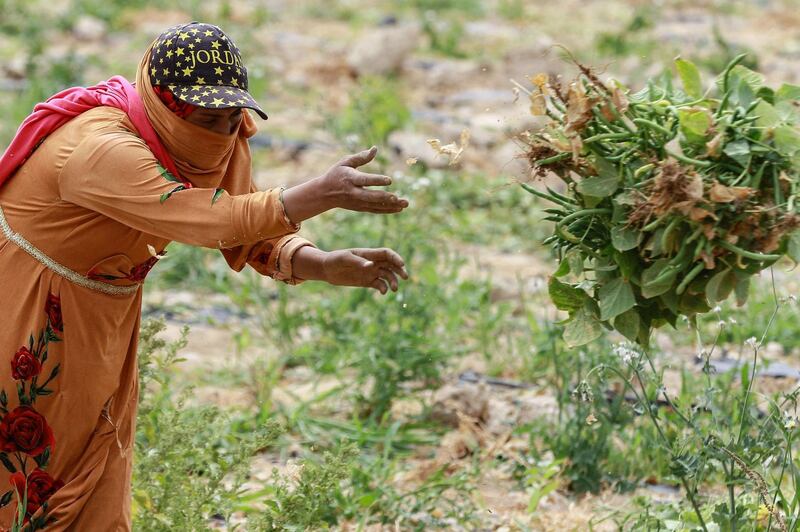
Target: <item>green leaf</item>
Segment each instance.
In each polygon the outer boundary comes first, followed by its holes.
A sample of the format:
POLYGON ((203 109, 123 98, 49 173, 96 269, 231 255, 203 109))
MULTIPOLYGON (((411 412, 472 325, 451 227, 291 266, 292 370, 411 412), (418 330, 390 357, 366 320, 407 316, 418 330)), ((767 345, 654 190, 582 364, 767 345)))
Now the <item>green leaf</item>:
POLYGON ((678 113, 679 117, 680 130, 688 142, 693 144, 706 143, 709 131, 712 125, 712 118, 709 112, 705 110, 680 109, 678 113))
POLYGON ((619 251, 627 251, 635 248, 641 244, 644 235, 642 231, 629 227, 620 225, 612 228, 611 232, 612 246, 619 251))
POLYGON ((614 318, 614 325, 615 329, 628 339, 636 342, 639 337, 641 319, 638 312, 634 309, 631 309, 614 318))
POLYGON ((567 259, 562 259, 557 270, 553 275, 553 277, 559 278, 564 276, 570 273, 570 265, 567 259))
POLYGON ((581 194, 598 198, 602 198, 610 196, 618 189, 620 181, 619 176, 607 177, 596 176, 585 179, 578 183, 576 187, 577 191, 581 194))
POLYGON ((761 101, 756 107, 754 113, 759 116, 756 122, 757 127, 772 128, 779 126, 783 121, 782 117, 774 107, 768 103, 761 101))
POLYGON ((751 155, 749 142, 747 140, 741 139, 726 144, 723 151, 727 155, 738 162, 738 163, 744 167, 748 166, 751 155))
POLYGON ((601 314, 600 319, 603 321, 609 320, 627 311, 635 306, 636 301, 631 284, 622 278, 618 277, 600 288, 598 294, 599 303, 601 314))
POLYGON ((571 272, 576 275, 581 275, 584 270, 584 260, 583 256, 579 250, 575 249, 570 251, 566 253, 566 259, 569 263, 569 267, 571 272))
POLYGON ((775 94, 775 102, 792 101, 800 100, 800 86, 789 84, 782 84, 775 94))
POLYGON ((179 192, 186 189, 187 188, 183 185, 179 185, 172 190, 161 195, 160 199, 160 203, 162 203, 162 204, 174 194, 174 193, 179 192))
POLYGON ((47 447, 44 452, 34 458, 38 466, 43 469, 46 468, 49 461, 51 452, 50 447, 47 447))
POLYGON ((551 277, 548 284, 548 289, 550 297, 556 307, 560 310, 573 312, 583 307, 588 295, 582 290, 565 283, 560 282, 556 277, 551 277))
POLYGON ((708 301, 712 304, 722 301, 728 297, 735 287, 736 281, 736 277, 731 268, 727 268, 713 275, 708 282, 705 290, 708 301))
POLYGON ((226 190, 219 188, 217 189, 216 189, 214 194, 212 198, 212 205, 214 205, 226 190))
POLYGON ((181 181, 175 176, 165 168, 163 166, 159 165, 158 167, 160 171, 161 176, 166 179, 166 180, 171 182, 180 183, 181 181))
POLYGON ((800 231, 795 231, 789 235, 787 243, 787 254, 792 261, 796 264, 800 263, 800 231))
POLYGON ((677 275, 677 269, 671 269, 666 271, 670 261, 669 259, 662 259, 657 261, 643 272, 642 277, 642 297, 649 299, 661 295, 668 291, 674 285, 677 275))
POLYGON ((2 508, 6 506, 10 503, 12 499, 14 494, 14 490, 13 489, 4 493, 0 499, 0 508, 2 508))
POLYGON ((742 306, 746 303, 749 295, 750 283, 750 276, 743 276, 739 278, 735 286, 735 290, 737 305, 742 306))
POLYGON ((797 128, 786 125, 775 128, 774 137, 775 147, 784 155, 790 157, 794 156, 800 148, 800 133, 797 128))
MULTIPOLYGON (((736 65, 730 72, 729 78, 730 86, 734 87, 740 82, 747 86, 754 94, 764 85, 765 79, 763 75, 752 70, 742 65, 736 65)), ((720 76, 717 82, 722 89, 722 76, 720 76)))
POLYGON ((603 328, 601 324, 588 308, 583 307, 574 314, 565 327, 563 337, 569 347, 578 347, 589 343, 599 338, 603 332, 603 328))
POLYGON ((619 268, 620 273, 623 279, 628 280, 633 280, 638 283, 638 275, 641 263, 638 253, 632 251, 624 252, 614 251, 613 257, 619 268))
POLYGON ((703 94, 702 82, 698 68, 692 63, 692 62, 678 58, 675 63, 685 91, 690 98, 697 99, 701 98, 703 94))
POLYGON ((615 165, 610 161, 602 157, 596 156, 594 159, 594 163, 597 173, 599 177, 610 178, 617 178, 619 175, 619 171, 615 165))
POLYGON ((708 312, 711 308, 708 304, 704 295, 697 295, 687 290, 687 292, 683 293, 680 298, 678 307, 678 311, 689 316, 696 314, 708 312))
POLYGON ((16 468, 5 452, 0 452, 0 461, 10 473, 14 473, 18 470, 16 468))

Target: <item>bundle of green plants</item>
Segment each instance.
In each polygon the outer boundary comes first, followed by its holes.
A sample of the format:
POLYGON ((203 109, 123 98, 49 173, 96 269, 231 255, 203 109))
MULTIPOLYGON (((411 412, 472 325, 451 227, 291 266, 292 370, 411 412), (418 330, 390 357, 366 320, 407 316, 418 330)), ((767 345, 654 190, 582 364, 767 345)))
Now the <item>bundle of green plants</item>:
POLYGON ((786 255, 800 262, 800 217, 796 214, 800 150, 800 86, 785 84, 776 89, 767 86, 763 76, 741 65, 745 56, 738 56, 707 89, 695 64, 678 58, 675 64, 680 83, 674 83, 671 71, 650 82, 636 93, 616 82, 602 82, 590 68, 578 64, 579 74, 567 87, 543 74, 532 78, 534 90, 530 92, 532 114, 547 117, 547 123, 539 132, 522 135, 533 176, 557 175, 565 186, 540 187, 534 183, 521 185, 529 192, 555 204, 546 211, 555 230, 545 242, 553 246, 560 265, 548 284, 551 297, 557 307, 569 313, 564 336, 573 347, 596 340, 606 329, 615 329, 631 340, 647 346, 652 329, 686 317, 692 319, 735 293, 739 304, 745 304, 751 278, 786 255))

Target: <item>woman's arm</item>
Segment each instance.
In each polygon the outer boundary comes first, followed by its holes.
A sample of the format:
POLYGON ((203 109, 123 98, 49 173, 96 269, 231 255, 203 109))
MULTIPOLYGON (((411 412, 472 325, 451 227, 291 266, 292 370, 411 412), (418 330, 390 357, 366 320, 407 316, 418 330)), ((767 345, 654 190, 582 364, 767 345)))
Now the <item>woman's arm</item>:
POLYGON ((389 192, 364 188, 374 186, 389 186, 393 181, 387 176, 372 174, 362 172, 356 169, 371 162, 377 154, 377 147, 345 158, 331 168, 322 176, 285 190, 283 196, 286 214, 296 224, 334 208, 342 208, 356 211, 383 214, 399 213, 408 206, 408 202, 389 192))
POLYGON ((225 249, 254 244, 265 240, 279 238, 297 232, 298 226, 290 222, 279 198, 280 190, 275 189, 232 196, 227 192, 208 188, 194 188, 180 190, 177 183, 166 176, 143 141, 132 135, 115 131, 86 138, 78 145, 61 170, 59 177, 59 189, 62 199, 100 213, 132 228, 158 237, 204 247, 225 249))

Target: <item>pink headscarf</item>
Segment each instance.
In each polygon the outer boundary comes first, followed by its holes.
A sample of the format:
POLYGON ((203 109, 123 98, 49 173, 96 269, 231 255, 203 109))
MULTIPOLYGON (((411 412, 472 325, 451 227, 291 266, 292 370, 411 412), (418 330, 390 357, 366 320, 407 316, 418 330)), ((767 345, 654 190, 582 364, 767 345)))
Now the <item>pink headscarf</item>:
POLYGON ((124 77, 116 76, 93 87, 74 87, 60 92, 34 107, 33 113, 24 120, 11 143, 0 159, 0 187, 6 182, 27 159, 45 138, 71 119, 90 109, 100 106, 109 106, 122 110, 127 114, 140 136, 145 142, 161 165, 190 188, 192 184, 182 179, 173 160, 160 140, 148 119, 142 101, 135 88, 124 77))

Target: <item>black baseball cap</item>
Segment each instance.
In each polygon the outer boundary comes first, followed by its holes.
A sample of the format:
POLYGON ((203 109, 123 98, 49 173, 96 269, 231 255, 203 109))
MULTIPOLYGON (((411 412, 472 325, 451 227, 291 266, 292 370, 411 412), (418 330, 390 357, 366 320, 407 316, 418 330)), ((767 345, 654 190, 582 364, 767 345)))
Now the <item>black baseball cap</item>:
POLYGON ((149 66, 150 84, 169 88, 177 99, 200 107, 212 109, 237 108, 250 108, 266 120, 267 116, 249 92, 247 70, 242 62, 239 48, 218 26, 204 23, 192 22, 171 27, 159 36, 152 50, 149 66))

